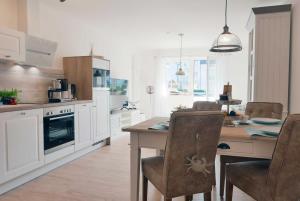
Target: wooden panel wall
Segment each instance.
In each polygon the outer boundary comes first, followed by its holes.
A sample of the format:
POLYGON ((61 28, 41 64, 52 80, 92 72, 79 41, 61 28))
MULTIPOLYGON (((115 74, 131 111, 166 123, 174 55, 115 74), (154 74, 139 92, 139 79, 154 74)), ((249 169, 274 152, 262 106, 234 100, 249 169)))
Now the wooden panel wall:
POLYGON ((282 12, 280 13, 276 13, 257 15, 255 33, 256 37, 255 50, 255 56, 256 60, 255 65, 255 72, 254 101, 281 102, 284 106, 284 111, 287 112, 289 105, 289 79, 290 57, 290 30, 291 12, 282 12))
POLYGON ((92 75, 93 71, 92 66, 92 57, 88 56, 83 56, 79 57, 64 57, 63 60, 63 65, 65 76, 65 78, 76 85, 76 95, 79 101, 80 100, 92 100, 92 87, 93 89, 92 82, 93 79, 92 75))
POLYGON ((46 68, 24 67, 19 66, 15 66, 11 64, 6 64, 0 63, 0 89, 7 89, 16 88, 22 91, 20 98, 22 102, 27 103, 44 103, 48 101, 47 92, 48 88, 51 84, 53 79, 63 78, 63 69, 46 68))

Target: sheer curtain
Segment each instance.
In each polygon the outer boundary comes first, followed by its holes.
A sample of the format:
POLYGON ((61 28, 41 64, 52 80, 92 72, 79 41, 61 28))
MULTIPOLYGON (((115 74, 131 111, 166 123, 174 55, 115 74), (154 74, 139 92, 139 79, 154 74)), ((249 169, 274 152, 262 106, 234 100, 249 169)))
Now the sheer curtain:
MULTIPOLYGON (((156 91, 155 95, 154 114, 156 116, 169 116, 172 111, 178 106, 180 105, 188 107, 192 106, 193 100, 192 91, 188 91, 183 94, 174 95, 170 95, 170 90, 169 86, 171 80, 178 81, 178 79, 182 79, 180 76, 177 80, 176 72, 176 68, 172 70, 169 68, 175 67, 171 65, 176 65, 179 59, 175 57, 159 57, 159 63, 156 70, 156 80, 155 85, 156 91)), ((188 79, 192 75, 192 71, 190 67, 190 63, 189 60, 184 58, 183 60, 184 66, 184 70, 188 79)), ((183 88, 192 89, 191 79, 189 79, 184 81, 183 88)))
POLYGON ((222 93, 224 83, 225 83, 223 74, 226 74, 226 69, 223 67, 224 65, 222 58, 212 56, 207 57, 187 57, 183 58, 183 62, 184 70, 188 79, 188 83, 185 82, 183 85, 188 87, 188 92, 183 94, 171 95, 169 87, 170 79, 177 79, 176 73, 169 69, 174 64, 178 63, 179 58, 175 57, 158 57, 158 64, 155 70, 155 90, 154 99, 153 116, 169 116, 174 109, 176 107, 180 105, 188 107, 191 107, 194 101, 198 99, 194 97, 193 88, 194 90, 194 70, 195 60, 204 58, 207 59, 207 95, 205 100, 213 101, 218 99, 220 93, 222 93))

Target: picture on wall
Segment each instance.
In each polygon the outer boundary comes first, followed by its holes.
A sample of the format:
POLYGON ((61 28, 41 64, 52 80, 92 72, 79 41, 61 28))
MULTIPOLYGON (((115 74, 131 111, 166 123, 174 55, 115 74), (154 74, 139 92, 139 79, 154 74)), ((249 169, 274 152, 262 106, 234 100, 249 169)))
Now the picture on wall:
POLYGON ((128 85, 128 80, 120 79, 111 78, 111 87, 110 92, 111 90, 111 95, 127 95, 128 85))

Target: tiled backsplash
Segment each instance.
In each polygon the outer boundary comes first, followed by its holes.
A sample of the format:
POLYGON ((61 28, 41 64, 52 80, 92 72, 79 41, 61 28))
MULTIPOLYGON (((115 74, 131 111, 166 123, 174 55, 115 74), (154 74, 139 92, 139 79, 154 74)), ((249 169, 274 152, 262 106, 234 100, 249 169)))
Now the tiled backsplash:
POLYGON ((23 67, 16 65, 0 63, 0 89, 8 89, 15 88, 22 91, 19 97, 22 103, 42 103, 47 102, 47 92, 48 88, 51 84, 51 80, 61 78, 63 78, 63 69, 47 68, 23 67))

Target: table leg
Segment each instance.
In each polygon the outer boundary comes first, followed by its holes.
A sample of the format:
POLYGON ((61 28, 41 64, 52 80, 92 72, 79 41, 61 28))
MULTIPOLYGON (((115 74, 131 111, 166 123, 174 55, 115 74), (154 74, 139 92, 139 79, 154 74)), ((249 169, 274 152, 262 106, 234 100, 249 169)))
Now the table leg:
POLYGON ((139 199, 139 187, 140 171, 140 167, 141 151, 138 145, 138 135, 133 133, 131 133, 130 138, 130 180, 131 184, 130 185, 131 191, 130 198, 131 196, 131 201, 138 201, 139 199))

